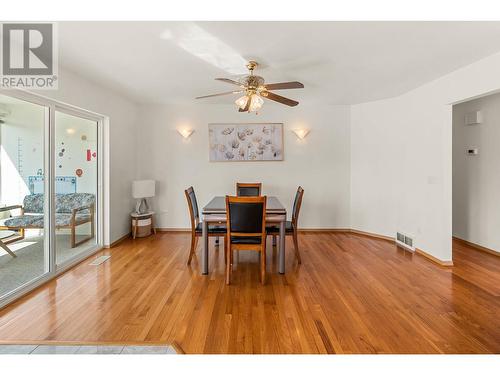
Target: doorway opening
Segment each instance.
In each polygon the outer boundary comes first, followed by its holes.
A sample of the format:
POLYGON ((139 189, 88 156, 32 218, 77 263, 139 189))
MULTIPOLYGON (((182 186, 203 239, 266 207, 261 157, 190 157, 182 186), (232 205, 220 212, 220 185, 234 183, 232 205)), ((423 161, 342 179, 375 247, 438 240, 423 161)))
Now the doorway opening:
POLYGON ((452 189, 453 193, 452 216, 453 251, 467 251, 471 249, 478 250, 500 256, 500 149, 499 145, 500 137, 500 92, 460 103, 453 106, 452 131, 453 152, 452 156, 453 172, 452 189))

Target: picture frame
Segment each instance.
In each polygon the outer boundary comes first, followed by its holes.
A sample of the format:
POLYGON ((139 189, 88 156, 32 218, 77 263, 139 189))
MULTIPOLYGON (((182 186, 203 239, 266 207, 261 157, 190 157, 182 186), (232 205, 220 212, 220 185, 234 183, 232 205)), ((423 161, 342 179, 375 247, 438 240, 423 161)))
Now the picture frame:
POLYGON ((283 123, 271 123, 208 123, 209 139, 209 162, 262 161, 284 161, 284 134, 283 123))

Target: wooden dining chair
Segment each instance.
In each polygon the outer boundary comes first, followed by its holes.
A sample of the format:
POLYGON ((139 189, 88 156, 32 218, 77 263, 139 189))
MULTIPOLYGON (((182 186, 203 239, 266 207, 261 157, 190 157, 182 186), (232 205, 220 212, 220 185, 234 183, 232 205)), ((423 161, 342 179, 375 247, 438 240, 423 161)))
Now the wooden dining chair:
POLYGON ((260 256, 260 279, 262 284, 265 284, 266 264, 266 223, 265 219, 266 213, 266 196, 260 197, 236 197, 226 196, 227 228, 226 241, 228 245, 225 247, 226 253, 226 284, 229 285, 231 281, 231 277, 233 261, 233 251, 248 250, 258 251, 260 256))
POLYGON ((236 183, 236 195, 239 196, 250 196, 252 197, 261 195, 262 185, 262 183, 236 183))
MULTIPOLYGON (((304 190, 301 186, 299 186, 296 193, 293 205, 291 221, 286 221, 285 226, 285 234, 293 236, 293 240, 295 251, 296 257, 299 264, 301 263, 301 259, 300 254, 298 243, 298 221, 304 190)), ((275 243, 275 238, 279 232, 279 227, 275 226, 268 226, 266 229, 268 234, 273 236, 273 243, 275 243)))
MULTIPOLYGON (((202 236, 202 222, 200 221, 199 214, 198 206, 196 196, 192 186, 185 190, 185 194, 187 201, 190 215, 191 229, 191 244, 190 251, 187 263, 189 266, 196 249, 197 243, 197 238, 202 236)), ((226 227, 223 223, 215 225, 209 225, 207 233, 209 237, 224 237, 226 233, 226 227)), ((227 241, 224 241, 224 251, 227 245, 227 241)))

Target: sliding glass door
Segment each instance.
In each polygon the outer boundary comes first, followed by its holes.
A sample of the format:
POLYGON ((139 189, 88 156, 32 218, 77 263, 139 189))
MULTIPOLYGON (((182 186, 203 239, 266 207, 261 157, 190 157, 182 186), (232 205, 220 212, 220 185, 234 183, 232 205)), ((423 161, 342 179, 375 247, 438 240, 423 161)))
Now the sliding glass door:
POLYGON ((76 113, 55 109, 55 178, 56 256, 56 265, 64 264, 76 258, 97 245, 97 208, 98 186, 98 122, 76 113))
POLYGON ((47 107, 0 94, 0 297, 8 294, 25 284, 37 279, 49 272, 49 267, 46 236, 47 220, 45 213, 48 201, 43 179, 46 173, 45 162, 45 151, 47 107))
POLYGON ((101 244, 102 229, 102 176, 100 153, 103 117, 96 114, 29 93, 9 91, 0 95, 0 306, 14 299, 98 250, 101 244))

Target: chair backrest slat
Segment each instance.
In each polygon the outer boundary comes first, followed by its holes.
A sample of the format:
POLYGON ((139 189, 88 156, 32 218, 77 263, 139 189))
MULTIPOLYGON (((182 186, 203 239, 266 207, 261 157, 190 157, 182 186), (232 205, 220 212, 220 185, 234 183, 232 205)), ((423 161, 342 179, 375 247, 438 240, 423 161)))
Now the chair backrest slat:
POLYGON ((236 186, 236 195, 239 196, 249 196, 251 197, 260 196, 261 194, 262 187, 262 183, 237 183, 236 186))
POLYGON ((185 194, 189 208, 191 225, 193 230, 195 229, 199 221, 199 213, 196 196, 194 190, 192 186, 185 190, 185 194))

